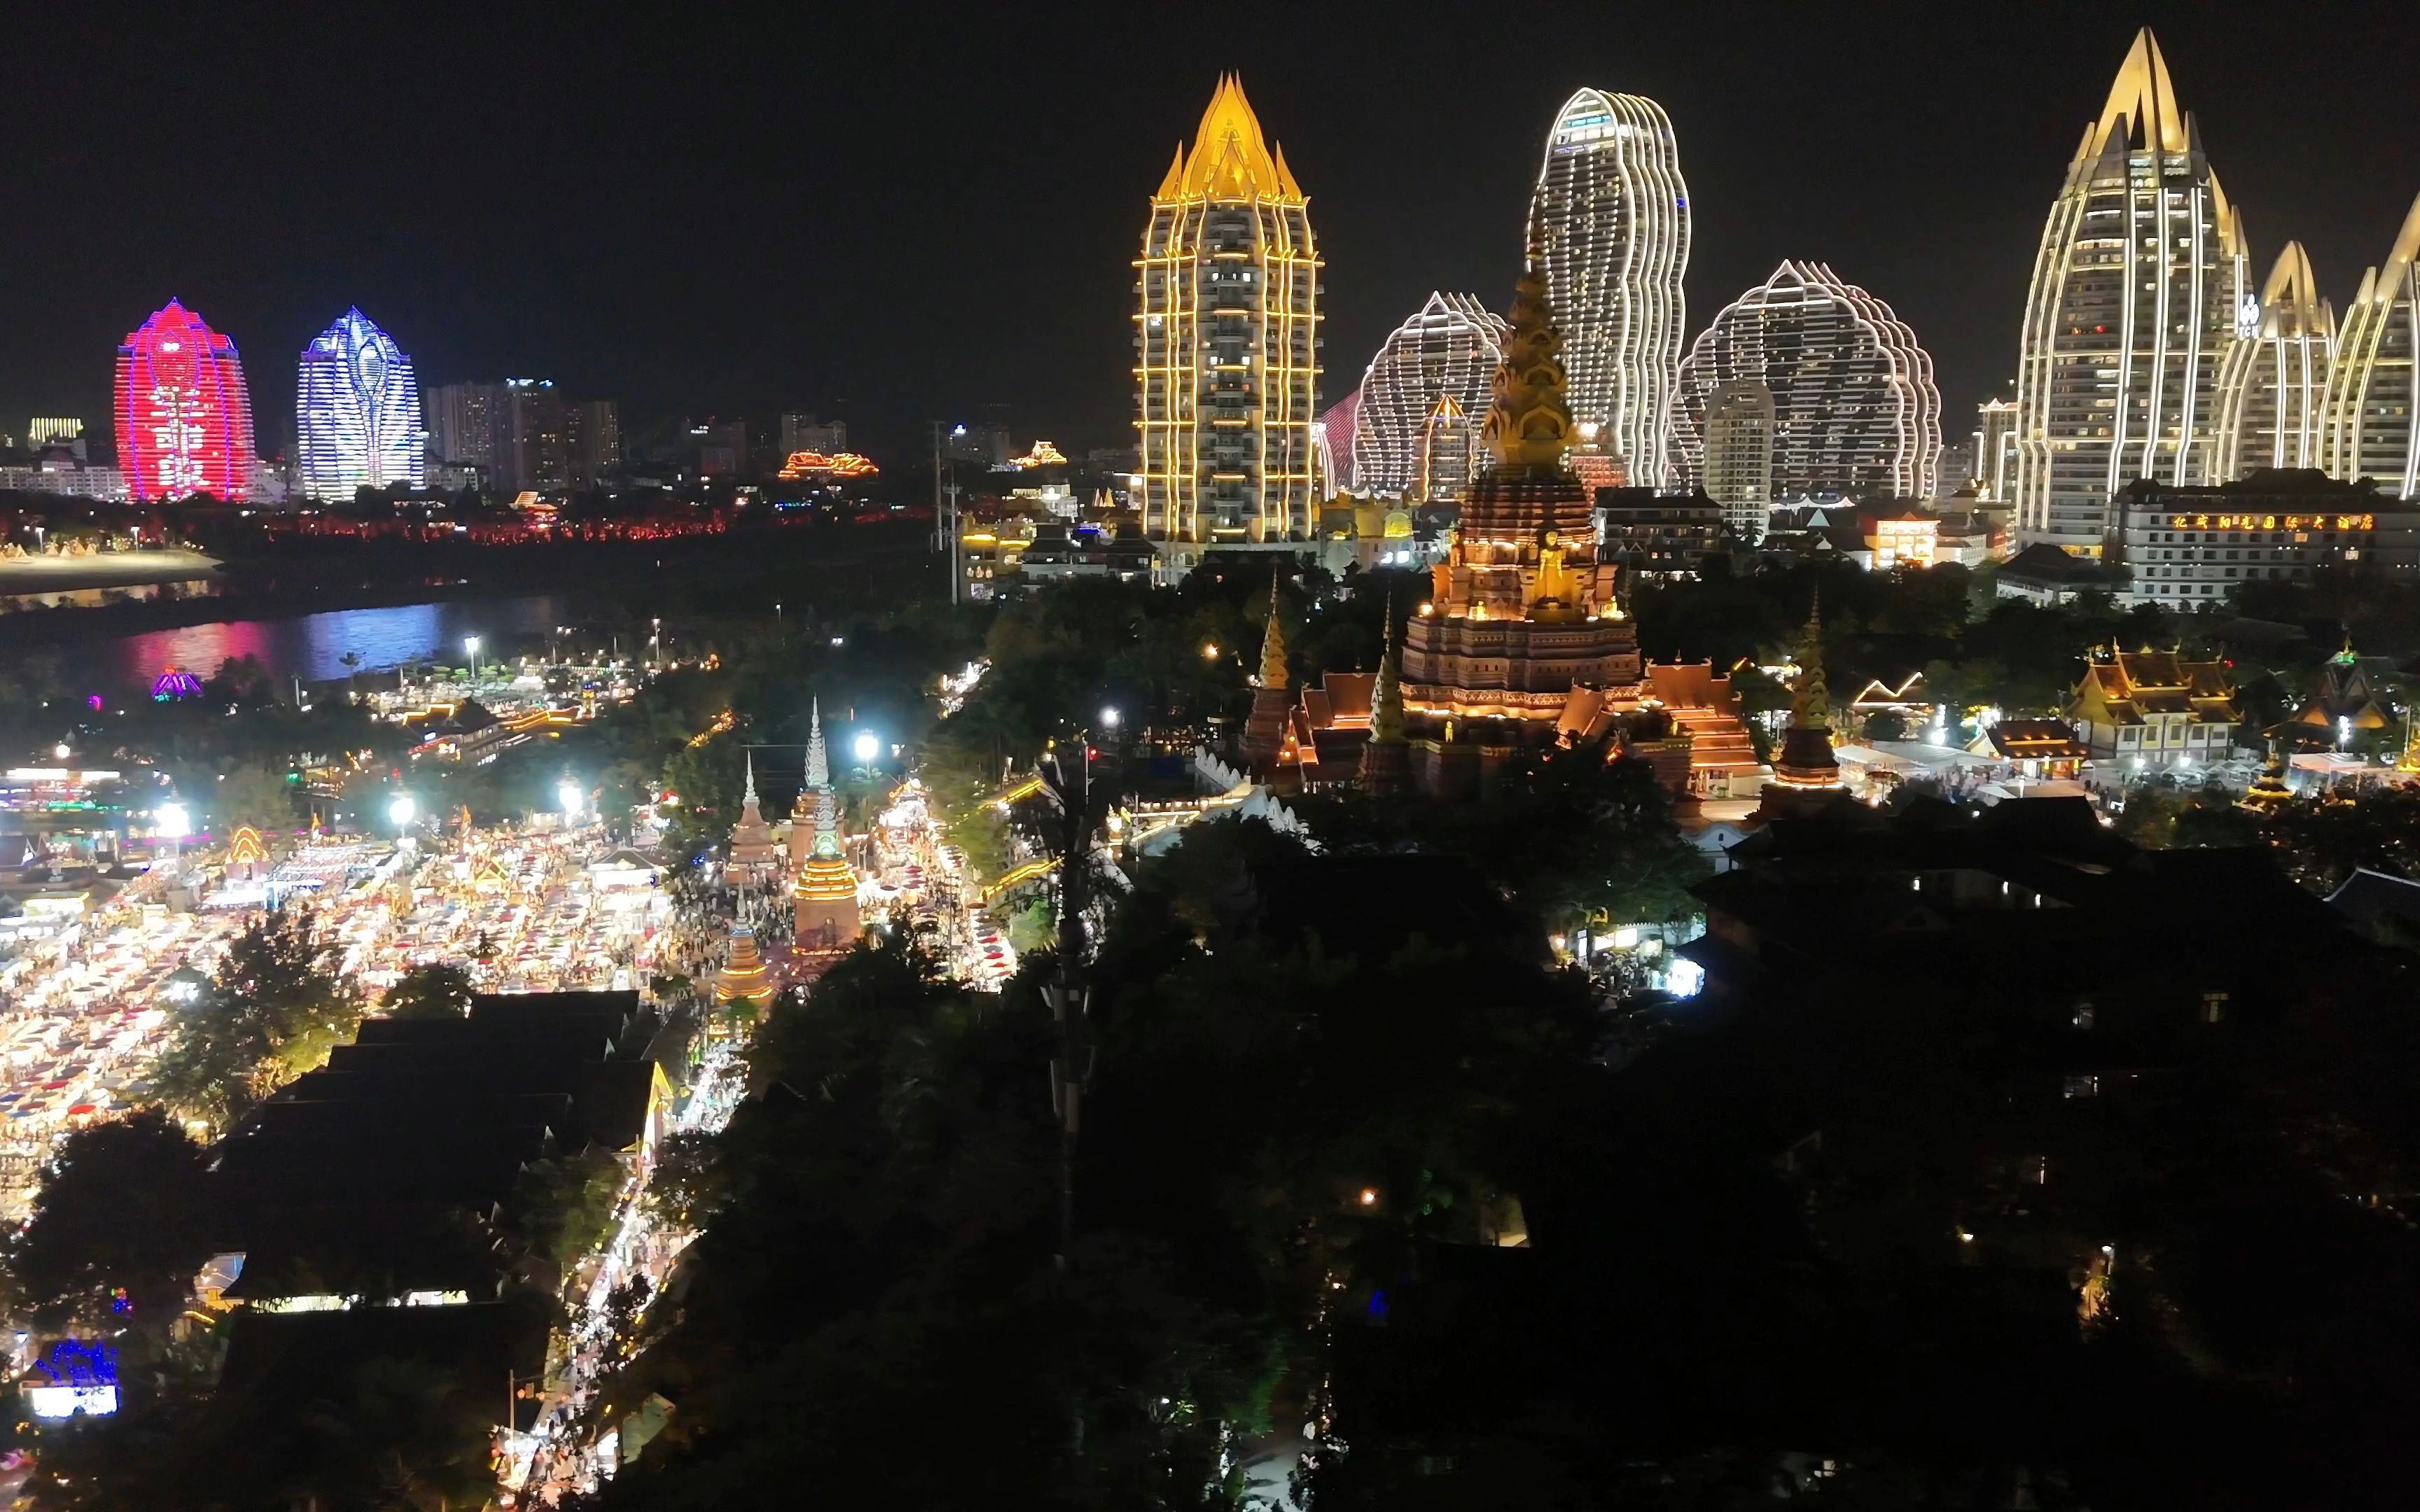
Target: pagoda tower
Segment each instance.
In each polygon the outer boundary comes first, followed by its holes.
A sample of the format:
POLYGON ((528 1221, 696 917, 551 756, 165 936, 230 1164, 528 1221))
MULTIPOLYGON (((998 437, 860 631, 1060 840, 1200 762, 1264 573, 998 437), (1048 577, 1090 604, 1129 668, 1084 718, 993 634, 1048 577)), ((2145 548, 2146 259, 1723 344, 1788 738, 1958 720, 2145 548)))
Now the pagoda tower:
POLYGON ((1363 792, 1379 797, 1400 792, 1408 784, 1409 765, 1400 679, 1400 657, 1396 647, 1390 601, 1382 659, 1373 690, 1370 734, 1359 754, 1358 781, 1363 792))
POLYGON ((729 864, 735 867, 755 867, 772 864, 779 859, 780 850, 769 825, 761 815, 759 798, 753 779, 752 751, 748 753, 740 819, 735 825, 731 834, 729 864))
POLYGON ((1796 790, 1819 791, 1841 789, 1841 775, 1832 748, 1828 687, 1823 663, 1819 593, 1811 606, 1801 654, 1805 666, 1793 690, 1792 721, 1775 765, 1776 784, 1796 790))
POLYGON ((811 729, 804 771, 804 781, 793 806, 788 852, 793 872, 803 870, 812 853, 816 821, 815 795, 830 784, 828 748, 820 725, 819 699, 811 702, 811 729))
POLYGON ((840 844, 836 800, 831 785, 817 706, 812 715, 808 779, 815 797, 812 845, 792 889, 795 913, 794 949, 801 951, 845 949, 862 933, 857 880, 840 844))
POLYGON ((1275 763, 1285 745, 1290 717, 1289 684, 1286 655, 1280 621, 1280 578, 1273 568, 1269 609, 1262 654, 1259 680, 1243 736, 1242 750, 1249 765, 1264 770, 1275 763))
POLYGON ((1433 793, 1466 788, 1516 747, 1551 745, 1575 692, 1586 688, 1598 711, 1622 717, 1642 708, 1646 695, 1636 627, 1617 603, 1615 565, 1596 558, 1593 492, 1565 463, 1576 431, 1566 401, 1560 335, 1549 319, 1544 281, 1533 262, 1518 283, 1480 439, 1493 464, 1470 483, 1450 557, 1433 568, 1432 597, 1406 625, 1399 676, 1420 787, 1433 793))
POLYGON ((730 935, 727 960, 713 977, 712 995, 718 1005, 743 1005, 752 1010, 761 1010, 774 998, 779 987, 757 949, 752 930, 745 925, 735 925, 730 935))

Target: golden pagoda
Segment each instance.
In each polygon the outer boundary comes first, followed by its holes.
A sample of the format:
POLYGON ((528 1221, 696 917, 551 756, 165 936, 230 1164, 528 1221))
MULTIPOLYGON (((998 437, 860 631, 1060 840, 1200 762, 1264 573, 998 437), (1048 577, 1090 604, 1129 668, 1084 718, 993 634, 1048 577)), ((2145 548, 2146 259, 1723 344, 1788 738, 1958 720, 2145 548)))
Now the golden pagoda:
POLYGON ((815 802, 811 846, 793 887, 795 949, 802 951, 846 949, 862 933, 857 880, 839 842, 836 802, 830 779, 827 749, 820 727, 819 703, 812 709, 807 779, 815 802))
POLYGON ((1258 681, 1241 746, 1248 764, 1264 770, 1279 760, 1290 732, 1289 677, 1286 652, 1280 621, 1280 577, 1274 569, 1258 681))
POLYGON ((1399 671, 1419 785, 1432 793, 1464 790, 1518 748, 1552 745, 1575 694, 1586 693, 1595 712, 1623 717, 1644 708, 1647 696, 1635 625, 1618 606, 1615 566, 1596 558, 1593 493, 1564 463, 1575 432, 1566 401, 1560 334, 1549 320, 1544 281, 1533 263, 1518 283, 1480 438, 1494 465, 1469 484, 1450 555, 1432 569, 1432 597, 1406 625, 1399 671))
POLYGON ((1357 777, 1361 791, 1374 796, 1391 795, 1408 786, 1409 765, 1400 676, 1400 656, 1396 643, 1390 599, 1381 661, 1372 694, 1369 737, 1360 750, 1357 777))
POLYGON ((2284 761, 2279 742, 2273 738, 2269 742, 2269 757, 2262 775, 2254 781, 2237 806, 2260 815, 2272 813, 2293 801, 2293 794, 2286 783, 2284 761))
POLYGON ((1802 672, 1793 689, 1792 722, 1775 764, 1775 784, 1792 789, 1817 791, 1840 789, 1843 783, 1831 741, 1829 693, 1823 660, 1819 594, 1811 604, 1802 649, 1802 672))
POLYGON ((752 1009, 763 1009, 778 993, 778 983, 757 949, 752 930, 745 925, 735 925, 729 938, 728 955, 725 964, 715 972, 711 992, 718 1005, 742 1004, 752 1009))

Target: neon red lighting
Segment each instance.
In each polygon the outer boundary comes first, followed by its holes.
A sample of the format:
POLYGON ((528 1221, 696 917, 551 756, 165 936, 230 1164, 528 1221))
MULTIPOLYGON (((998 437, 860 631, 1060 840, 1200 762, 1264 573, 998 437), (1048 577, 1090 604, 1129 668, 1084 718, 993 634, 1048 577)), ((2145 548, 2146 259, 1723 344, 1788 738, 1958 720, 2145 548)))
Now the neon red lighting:
POLYGON ((240 357, 234 343, 173 300, 128 336, 118 349, 114 394, 119 458, 132 497, 138 500, 180 499, 202 492, 229 502, 245 499, 255 456, 252 415, 240 357))

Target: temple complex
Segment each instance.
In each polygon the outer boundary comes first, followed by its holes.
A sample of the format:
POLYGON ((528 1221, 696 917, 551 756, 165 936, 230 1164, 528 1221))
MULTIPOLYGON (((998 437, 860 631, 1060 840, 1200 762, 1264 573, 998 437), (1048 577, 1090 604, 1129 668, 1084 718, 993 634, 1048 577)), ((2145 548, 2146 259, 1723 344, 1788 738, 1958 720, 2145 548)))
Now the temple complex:
POLYGON ((802 951, 846 949, 863 931, 856 878, 840 844, 835 795, 830 783, 828 753, 817 704, 813 707, 805 782, 814 797, 812 841, 792 889, 794 907, 794 950, 802 951))
POLYGON ((779 860, 781 853, 769 825, 762 818, 752 768, 752 751, 748 756, 740 818, 732 830, 728 864, 736 868, 753 868, 772 865, 779 860))

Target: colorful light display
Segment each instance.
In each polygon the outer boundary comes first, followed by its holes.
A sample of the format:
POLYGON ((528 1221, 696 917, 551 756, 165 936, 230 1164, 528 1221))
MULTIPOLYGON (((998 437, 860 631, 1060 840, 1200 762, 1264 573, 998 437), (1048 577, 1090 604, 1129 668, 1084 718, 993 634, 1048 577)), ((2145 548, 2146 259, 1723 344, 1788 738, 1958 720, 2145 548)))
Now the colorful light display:
POLYGON ((1049 440, 1037 439, 1030 452, 1010 461, 1009 467, 1020 471, 1054 465, 1065 465, 1068 459, 1049 440))
POLYGON ((140 501, 177 499, 205 493, 229 502, 245 499, 255 458, 253 418, 240 357, 234 343, 173 299, 129 336, 118 348, 114 390, 119 458, 132 498, 140 501))
POLYGON ((837 481, 871 478, 878 475, 879 468, 868 458, 859 454, 843 452, 828 455, 811 451, 791 453, 777 476, 783 481, 837 481))
POLYGON ((164 669, 150 687, 150 696, 157 702, 170 702, 201 695, 204 690, 199 681, 190 671, 172 666, 164 669))
POLYGON ((426 429, 413 365, 395 341, 354 307, 308 345, 301 354, 297 396, 300 465, 304 494, 317 500, 349 500, 359 488, 402 484, 418 488, 425 481, 426 429))

